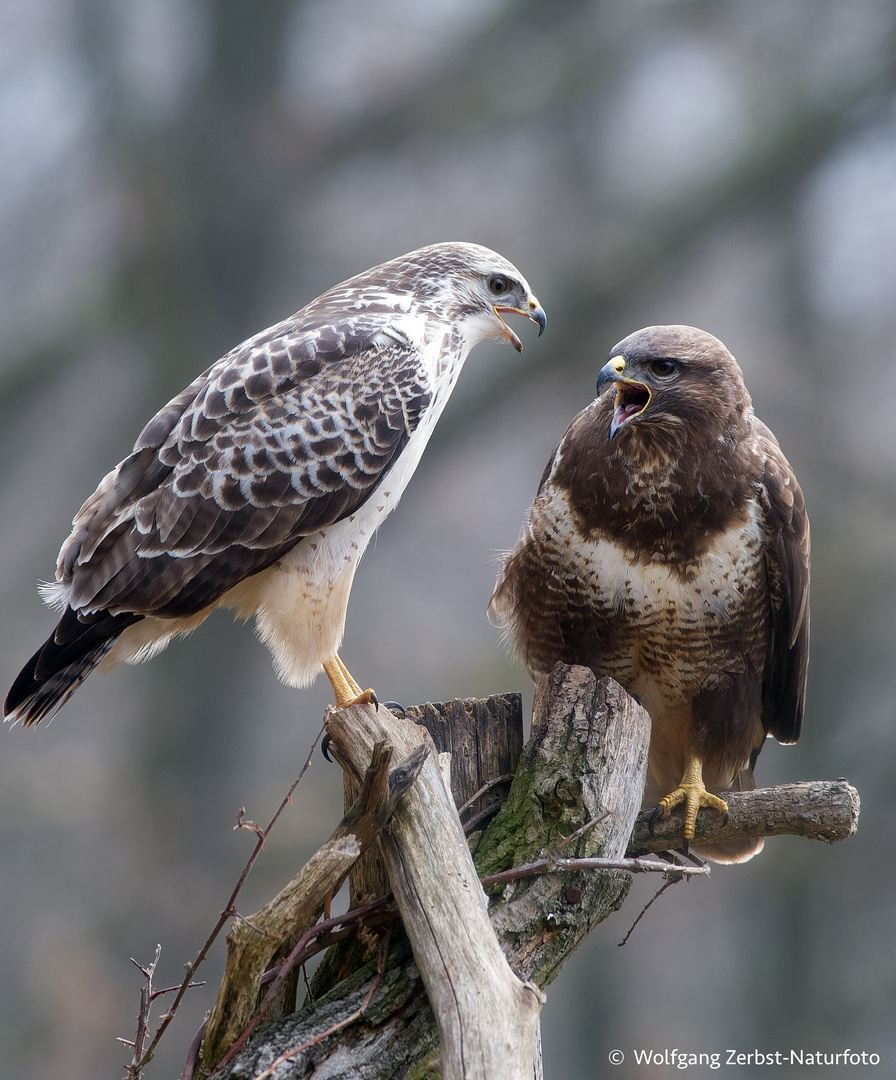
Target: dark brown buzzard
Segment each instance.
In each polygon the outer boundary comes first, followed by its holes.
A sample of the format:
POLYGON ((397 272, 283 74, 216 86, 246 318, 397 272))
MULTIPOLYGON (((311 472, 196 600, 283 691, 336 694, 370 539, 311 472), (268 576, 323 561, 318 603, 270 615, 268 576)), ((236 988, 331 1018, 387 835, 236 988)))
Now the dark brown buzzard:
MULTIPOLYGON (((722 343, 706 332, 686 326, 654 326, 636 332, 614 348, 597 381, 598 398, 575 418, 547 466, 519 543, 507 557, 489 608, 536 681, 558 662, 588 666, 601 676, 610 675, 641 700, 653 723, 644 805, 666 816, 674 805, 686 805, 685 837, 692 840, 699 807, 728 810, 716 792, 754 788, 753 768, 767 734, 786 744, 798 739, 804 707, 809 637, 809 526, 801 489, 773 434, 756 417, 738 365, 722 343), (617 393, 600 396, 612 382, 617 393)), ((720 862, 743 861, 762 849, 762 838, 720 845, 694 845, 694 850, 720 862)))
POLYGON ((471 349, 487 337, 523 346, 501 315, 518 313, 545 327, 545 315, 520 272, 501 255, 473 243, 442 243, 411 252, 333 287, 289 318, 247 340, 210 367, 148 422, 129 456, 110 472, 82 507, 60 553, 55 582, 44 588, 45 598, 62 613, 55 631, 18 676, 5 701, 3 714, 28 726, 55 712, 93 670, 153 657, 174 637, 194 630, 217 605, 232 608, 244 619, 253 616, 281 677, 292 686, 308 685, 323 667, 341 706, 372 696, 358 686, 338 657, 353 576, 370 538, 401 497, 471 349))

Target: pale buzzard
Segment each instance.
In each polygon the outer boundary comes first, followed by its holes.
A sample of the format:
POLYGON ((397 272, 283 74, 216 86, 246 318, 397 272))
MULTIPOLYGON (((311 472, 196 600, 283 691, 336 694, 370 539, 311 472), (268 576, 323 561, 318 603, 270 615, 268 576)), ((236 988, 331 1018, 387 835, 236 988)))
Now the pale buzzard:
POLYGON ((340 707, 365 696, 338 657, 354 571, 373 533, 397 503, 416 466, 471 348, 486 338, 505 339, 521 350, 520 340, 501 318, 509 312, 524 315, 544 329, 545 315, 519 270, 496 253, 472 243, 445 243, 424 248, 378 266, 332 288, 291 317, 237 346, 170 402, 144 427, 131 455, 106 476, 75 517, 73 530, 60 551, 56 581, 44 589, 45 598, 63 614, 56 630, 18 676, 4 704, 4 715, 30 726, 57 710, 95 667, 148 659, 174 637, 194 630, 217 605, 234 608, 240 618, 256 617, 258 632, 271 651, 280 677, 294 687, 309 684, 323 666, 340 707))

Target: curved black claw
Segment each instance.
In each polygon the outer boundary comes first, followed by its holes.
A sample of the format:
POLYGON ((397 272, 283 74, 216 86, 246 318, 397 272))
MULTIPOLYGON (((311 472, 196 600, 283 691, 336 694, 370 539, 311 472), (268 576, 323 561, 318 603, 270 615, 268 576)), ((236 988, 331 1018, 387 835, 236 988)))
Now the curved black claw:
POLYGON ((403 716, 408 716, 407 711, 403 705, 395 701, 383 701, 383 706, 394 713, 397 713, 403 716))
POLYGON ((331 741, 331 737, 329 733, 325 733, 321 742, 321 751, 324 758, 330 763, 334 763, 328 752, 328 748, 331 741))
POLYGON ((648 830, 650 835, 654 836, 654 827, 655 823, 659 817, 661 810, 659 803, 653 810, 648 821, 648 830))

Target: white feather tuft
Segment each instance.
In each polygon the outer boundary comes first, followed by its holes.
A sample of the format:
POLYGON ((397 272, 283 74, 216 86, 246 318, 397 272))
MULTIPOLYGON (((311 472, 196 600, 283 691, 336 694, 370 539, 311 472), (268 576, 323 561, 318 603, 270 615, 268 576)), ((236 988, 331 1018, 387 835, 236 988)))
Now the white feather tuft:
POLYGON ((68 600, 70 592, 70 584, 58 581, 41 581, 36 585, 44 603, 50 607, 60 612, 64 612, 68 606, 68 600))

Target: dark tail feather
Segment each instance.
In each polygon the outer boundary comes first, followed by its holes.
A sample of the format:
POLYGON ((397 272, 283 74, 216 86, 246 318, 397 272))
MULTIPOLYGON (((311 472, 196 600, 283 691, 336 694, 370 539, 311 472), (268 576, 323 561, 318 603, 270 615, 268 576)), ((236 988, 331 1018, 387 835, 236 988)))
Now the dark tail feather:
POLYGON ((25 665, 8 692, 3 708, 4 716, 14 723, 21 721, 24 727, 28 727, 55 713, 68 699, 97 665, 127 626, 139 621, 143 616, 126 613, 113 615, 105 611, 81 617, 68 607, 53 634, 25 665))

